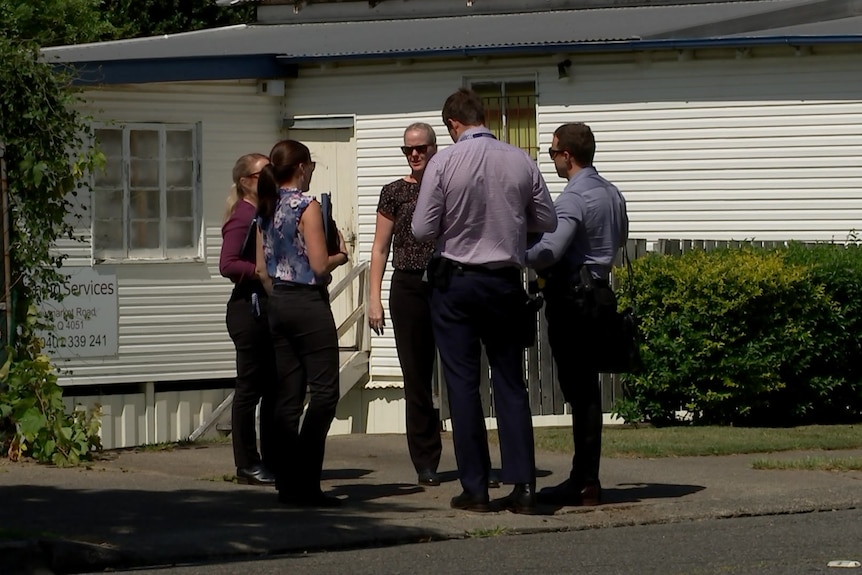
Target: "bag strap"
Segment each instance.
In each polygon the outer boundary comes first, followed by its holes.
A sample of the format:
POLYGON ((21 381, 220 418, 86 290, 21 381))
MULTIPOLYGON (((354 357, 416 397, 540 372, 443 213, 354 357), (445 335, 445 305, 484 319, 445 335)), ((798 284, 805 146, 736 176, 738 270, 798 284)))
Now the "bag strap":
POLYGON ((634 281, 633 267, 628 253, 627 246, 623 246, 623 250, 625 262, 628 274, 628 280, 624 289, 627 293, 631 302, 631 307, 634 313, 637 314, 636 299, 636 289, 634 281))

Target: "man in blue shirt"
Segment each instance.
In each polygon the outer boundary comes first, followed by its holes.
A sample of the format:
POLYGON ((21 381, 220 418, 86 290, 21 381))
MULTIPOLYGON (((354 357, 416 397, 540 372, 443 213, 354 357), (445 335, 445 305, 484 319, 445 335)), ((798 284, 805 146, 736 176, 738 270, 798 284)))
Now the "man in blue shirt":
POLYGON ((549 153, 559 176, 568 179, 568 184, 555 202, 558 224, 554 233, 547 233, 527 251, 526 259, 544 281, 549 340, 563 394, 572 409, 575 454, 569 479, 556 487, 543 489, 538 495, 538 502, 559 505, 597 505, 601 497, 599 474, 602 423, 601 394, 598 371, 589 360, 593 357, 597 317, 593 305, 602 297, 606 306, 615 308, 615 300, 608 281, 614 258, 627 239, 628 223, 625 201, 617 188, 599 175, 593 165, 596 146, 592 130, 583 123, 563 124, 555 131, 549 153), (591 289, 586 291, 584 283, 591 283, 591 289))
POLYGON ((480 394, 481 342, 485 347, 490 367, 500 440, 503 483, 515 484, 512 492, 504 501, 504 506, 518 513, 532 513, 535 508, 535 458, 530 404, 523 376, 523 343, 520 338, 527 297, 521 281, 528 232, 554 231, 557 221, 550 195, 535 162, 523 150, 497 140, 484 125, 484 110, 480 98, 471 91, 462 89, 448 97, 443 109, 443 119, 455 144, 435 154, 426 167, 412 221, 412 230, 418 241, 436 239, 437 255, 429 269, 433 287, 431 303, 432 325, 442 361, 449 397, 455 452, 463 493, 450 501, 453 508, 481 512, 490 511, 488 488, 490 460, 480 394))

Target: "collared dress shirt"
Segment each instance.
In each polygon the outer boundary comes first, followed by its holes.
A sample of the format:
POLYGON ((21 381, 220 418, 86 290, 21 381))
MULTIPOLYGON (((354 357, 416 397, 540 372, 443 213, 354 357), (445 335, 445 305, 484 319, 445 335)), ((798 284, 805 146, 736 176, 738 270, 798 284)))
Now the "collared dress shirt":
POLYGON ((520 148, 498 141, 484 126, 471 128, 464 132, 456 143, 434 154, 425 170, 412 222, 413 235, 420 241, 436 239, 437 251, 444 257, 463 264, 496 267, 523 267, 527 233, 546 232, 555 230, 557 220, 550 194, 535 162, 520 148))
POLYGON ((537 243, 527 250, 526 259, 529 266, 541 271, 563 261, 569 270, 574 270, 581 265, 587 265, 595 278, 607 280, 617 251, 626 242, 629 225, 625 201, 617 187, 599 175, 593 166, 582 169, 569 180, 564 190, 555 201, 558 224, 556 230, 551 233, 545 233, 537 243))

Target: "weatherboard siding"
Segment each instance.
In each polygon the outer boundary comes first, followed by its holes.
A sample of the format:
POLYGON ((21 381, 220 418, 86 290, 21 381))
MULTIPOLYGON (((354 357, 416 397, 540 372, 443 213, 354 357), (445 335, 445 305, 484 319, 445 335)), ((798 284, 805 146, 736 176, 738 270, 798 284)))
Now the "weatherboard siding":
MULTIPOLYGON (((575 67, 572 83, 547 82, 542 86, 540 123, 544 149, 550 144, 550 135, 558 124, 575 120, 590 123, 597 137, 596 167, 619 186, 627 198, 632 237, 654 240, 661 238, 844 240, 862 221, 862 62, 856 56, 794 56, 788 48, 788 57, 648 63, 644 64, 575 67)), ((553 165, 543 154, 541 166, 554 190, 560 190, 564 182, 552 174, 553 165)))
MULTIPOLYGON (((65 373, 60 379, 64 386, 219 379, 235 377, 234 350, 225 327, 225 305, 232 286, 218 271, 223 211, 235 160, 242 154, 259 151, 265 154, 281 134, 281 99, 257 95, 256 82, 224 82, 219 83, 148 84, 87 91, 85 111, 102 123, 118 122, 201 123, 203 218, 200 261, 191 262, 126 262, 115 264, 95 264, 115 271, 118 283, 119 327, 119 347, 117 358, 92 358, 59 362, 65 373)), ((65 266, 88 266, 92 264, 89 243, 62 242, 59 247, 69 254, 65 266)), ((83 229, 84 234, 89 241, 89 229, 83 229)))

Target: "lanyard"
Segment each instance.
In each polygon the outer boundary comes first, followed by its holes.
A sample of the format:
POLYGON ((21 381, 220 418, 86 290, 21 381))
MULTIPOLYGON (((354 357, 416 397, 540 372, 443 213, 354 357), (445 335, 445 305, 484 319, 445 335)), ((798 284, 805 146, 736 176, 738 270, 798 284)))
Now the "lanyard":
POLYGON ((486 132, 477 132, 479 133, 475 133, 470 136, 472 138, 489 137, 495 139, 497 138, 494 134, 486 132))

